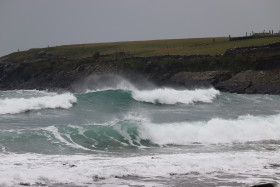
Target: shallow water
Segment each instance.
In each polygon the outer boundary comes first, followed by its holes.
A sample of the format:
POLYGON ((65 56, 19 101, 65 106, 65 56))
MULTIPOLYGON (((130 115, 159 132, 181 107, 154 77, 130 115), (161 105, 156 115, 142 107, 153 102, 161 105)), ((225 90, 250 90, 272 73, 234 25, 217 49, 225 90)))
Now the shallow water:
POLYGON ((0 91, 0 186, 14 186, 23 184, 57 186, 185 186, 248 186, 259 183, 270 182, 277 182, 280 178, 279 166, 280 160, 280 97, 268 95, 249 95, 222 93, 214 89, 179 90, 164 88, 137 89, 134 85, 123 84, 119 86, 84 91, 77 93, 59 93, 31 90, 0 91))

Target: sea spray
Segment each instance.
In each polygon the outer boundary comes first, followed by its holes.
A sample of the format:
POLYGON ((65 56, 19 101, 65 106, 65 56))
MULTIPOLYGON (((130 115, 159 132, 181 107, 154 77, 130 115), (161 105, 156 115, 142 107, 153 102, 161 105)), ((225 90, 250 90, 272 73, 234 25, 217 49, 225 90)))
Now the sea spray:
POLYGON ((73 85, 74 90, 78 93, 86 93, 99 91, 112 90, 132 90, 136 89, 136 86, 126 79, 121 76, 112 74, 103 74, 101 75, 92 75, 88 77, 84 80, 82 82, 78 82, 78 84, 73 85))
POLYGON ((105 86, 92 89, 86 89, 84 93, 100 92, 100 91, 117 90, 121 90, 128 91, 137 90, 137 89, 134 85, 129 82, 125 80, 123 80, 119 82, 112 86, 105 86))

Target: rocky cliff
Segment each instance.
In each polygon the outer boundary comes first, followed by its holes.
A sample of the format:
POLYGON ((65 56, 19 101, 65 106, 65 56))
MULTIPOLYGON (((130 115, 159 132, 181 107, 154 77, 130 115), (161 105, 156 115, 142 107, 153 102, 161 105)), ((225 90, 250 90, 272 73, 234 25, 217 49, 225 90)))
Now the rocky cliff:
POLYGON ((148 80, 163 86, 175 86, 192 88, 213 86, 222 91, 239 93, 280 94, 280 43, 274 43, 268 45, 229 49, 222 55, 211 56, 209 55, 193 55, 189 56, 171 55, 144 57, 135 57, 123 52, 105 55, 95 54, 91 57, 71 59, 66 56, 55 56, 47 51, 42 51, 20 55, 18 54, 6 56, 0 59, 0 90, 19 89, 58 89, 69 90, 73 89, 72 85, 77 81, 82 80, 91 75, 104 74, 108 73, 122 75, 131 80, 136 80, 140 76, 134 76, 140 74, 148 80))

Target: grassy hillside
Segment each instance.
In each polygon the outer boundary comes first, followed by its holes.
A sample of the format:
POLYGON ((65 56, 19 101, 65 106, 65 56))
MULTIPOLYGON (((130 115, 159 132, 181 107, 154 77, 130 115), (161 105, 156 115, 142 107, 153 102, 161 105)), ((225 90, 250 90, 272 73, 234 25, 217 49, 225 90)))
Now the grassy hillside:
MULTIPOLYGON (((234 75, 240 72, 249 70, 254 71, 261 71, 279 72, 280 66, 280 37, 273 36, 264 38, 244 39, 232 41, 225 37, 215 38, 215 43, 212 38, 184 39, 145 41, 90 44, 71 45, 36 49, 19 52, 15 52, 0 59, 0 90, 17 89, 57 89, 55 88, 71 89, 71 85, 77 80, 81 80, 90 75, 96 74, 111 73, 125 74, 131 78, 137 78, 134 73, 143 75, 149 80, 163 85, 173 80, 172 77, 181 72, 186 72, 203 73, 198 75, 199 78, 204 76, 203 72, 211 71, 216 72, 213 79, 208 77, 207 80, 214 84, 229 79, 234 75), (235 48, 237 47, 246 47, 244 48, 235 48)), ((263 92, 262 87, 258 87, 259 83, 253 88, 257 90, 249 93, 280 93, 280 87, 272 87, 272 91, 263 92)), ((240 89, 238 86, 238 93, 245 93, 244 89, 248 87, 247 83, 242 83, 240 89)), ((236 92, 237 87, 228 88, 226 83, 224 87, 220 87, 220 89, 236 92)), ((274 77, 269 76, 266 82, 274 81, 274 77)))
POLYGON ((277 37, 262 38, 234 41, 229 41, 229 37, 223 37, 215 38, 215 43, 213 43, 213 38, 180 39, 160 40, 146 41, 124 42, 103 43, 87 44, 69 45, 39 49, 31 49, 27 51, 19 52, 12 53, 7 57, 27 59, 25 58, 37 52, 43 51, 56 56, 64 56, 70 59, 74 59, 86 57, 91 57, 94 53, 98 52, 101 54, 111 54, 117 52, 127 52, 134 56, 145 56, 172 55, 182 55, 205 54, 214 55, 219 54, 223 54, 226 50, 230 48, 251 46, 267 44, 275 42, 280 42, 280 36, 275 36, 277 37))

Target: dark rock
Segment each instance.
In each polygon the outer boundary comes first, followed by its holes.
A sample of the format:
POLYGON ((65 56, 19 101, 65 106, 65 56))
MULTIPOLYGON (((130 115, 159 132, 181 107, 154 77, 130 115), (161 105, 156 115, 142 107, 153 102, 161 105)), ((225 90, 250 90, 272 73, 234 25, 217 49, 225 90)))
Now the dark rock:
POLYGON ((228 80, 220 82, 213 86, 218 89, 222 91, 230 92, 235 93, 259 94, 280 94, 280 71, 260 71, 246 70, 248 71, 243 71, 235 75, 231 78, 228 80))
POLYGON ((181 72, 176 74, 169 79, 169 83, 181 85, 188 87, 197 87, 195 86, 203 87, 207 87, 213 85, 217 83, 228 79, 232 77, 232 74, 228 71, 207 71, 205 72, 181 72))
POLYGON ((267 184, 262 184, 254 185, 251 187, 275 187, 275 184, 271 183, 265 183, 267 184))
POLYGON ((26 186, 31 186, 31 184, 27 182, 20 182, 19 185, 26 186))
POLYGON ((105 178, 103 177, 101 177, 97 175, 95 175, 94 177, 93 175, 93 180, 96 182, 101 180, 105 180, 105 178))
POLYGON ((234 55, 239 54, 246 54, 260 52, 266 52, 270 51, 270 52, 275 50, 279 50, 280 46, 280 42, 275 42, 270 44, 258 46, 242 47, 233 48, 226 50, 227 51, 223 54, 226 56, 234 55))
POLYGON ((47 186, 47 184, 40 182, 36 182, 36 184, 35 182, 36 186, 47 186))
POLYGON ((42 51, 38 52, 36 56, 38 57, 36 58, 40 58, 47 57, 48 56, 46 52, 45 51, 42 51))

